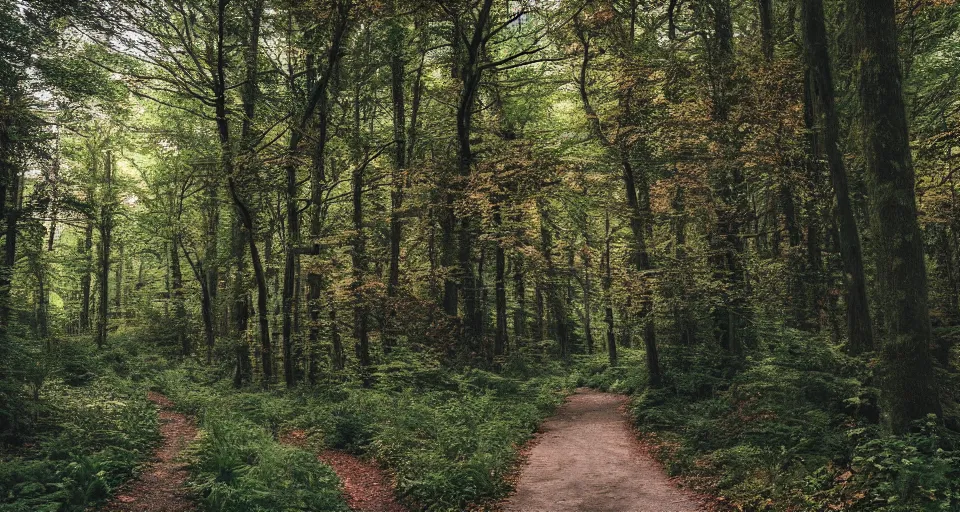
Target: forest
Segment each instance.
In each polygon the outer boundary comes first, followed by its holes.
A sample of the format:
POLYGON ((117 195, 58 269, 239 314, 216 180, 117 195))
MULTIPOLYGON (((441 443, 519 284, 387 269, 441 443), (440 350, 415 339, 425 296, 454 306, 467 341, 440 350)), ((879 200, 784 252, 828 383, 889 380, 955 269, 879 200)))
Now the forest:
POLYGON ((853 511, 960 512, 960 127, 960 4, 955 0, 0 0, 0 512, 486 511, 559 512, 853 511))

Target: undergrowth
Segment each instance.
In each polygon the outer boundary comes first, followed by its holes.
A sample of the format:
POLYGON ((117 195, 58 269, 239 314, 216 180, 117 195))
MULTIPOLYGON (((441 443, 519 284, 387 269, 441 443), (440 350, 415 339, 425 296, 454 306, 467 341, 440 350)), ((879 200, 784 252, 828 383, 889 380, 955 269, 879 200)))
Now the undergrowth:
MULTIPOLYGON (((520 368, 499 374, 475 369, 459 372, 441 368, 422 354, 410 354, 397 349, 388 362, 378 367, 373 386, 365 389, 357 382, 331 382, 290 391, 234 390, 227 379, 211 380, 211 371, 198 367, 187 367, 166 371, 156 379, 157 386, 186 412, 205 418, 204 431, 211 420, 223 437, 238 429, 257 432, 258 442, 280 439, 291 430, 307 432, 313 449, 334 448, 374 459, 395 476, 397 496, 415 510, 450 511, 502 498, 509 490, 505 477, 514 465, 517 447, 531 436, 539 422, 561 402, 574 381, 563 376, 560 366, 551 368, 548 376, 529 378, 520 368)), ((243 461, 223 454, 235 443, 217 443, 207 437, 195 448, 194 481, 210 510, 242 510, 237 508, 212 506, 219 499, 212 490, 231 486, 211 481, 224 473, 220 460, 243 461)), ((288 467, 308 463, 306 459, 289 460, 288 467)), ((244 484, 233 478, 233 488, 244 484)), ((220 495, 230 496, 226 489, 220 495)))
POLYGON ((657 448, 657 454, 670 474, 683 475, 688 483, 717 497, 733 511, 819 511, 936 512, 960 510, 960 437, 932 419, 918 424, 915 433, 899 436, 888 435, 881 429, 871 362, 849 357, 823 339, 804 333, 785 331, 762 341, 751 356, 732 362, 724 354, 701 347, 664 346, 661 354, 666 384, 662 390, 647 389, 641 351, 623 350, 621 366, 610 368, 602 355, 579 362, 578 377, 583 384, 604 389, 633 393, 632 410, 637 425, 657 448))
POLYGON ((8 388, 3 392, 4 435, 0 450, 0 511, 82 511, 108 498, 113 490, 133 475, 137 467, 149 457, 158 439, 157 415, 154 408, 146 399, 144 387, 117 375, 115 361, 131 359, 123 343, 97 355, 88 342, 64 341, 48 350, 42 350, 23 340, 14 340, 30 349, 18 352, 30 355, 33 359, 17 361, 6 368, 14 378, 6 381, 8 388))

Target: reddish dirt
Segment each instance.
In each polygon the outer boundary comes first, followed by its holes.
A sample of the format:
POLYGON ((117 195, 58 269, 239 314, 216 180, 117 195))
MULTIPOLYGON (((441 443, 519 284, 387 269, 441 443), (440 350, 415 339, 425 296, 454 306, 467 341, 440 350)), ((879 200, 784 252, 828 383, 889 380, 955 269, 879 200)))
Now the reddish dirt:
POLYGON ((188 472, 184 464, 178 460, 180 453, 197 436, 198 431, 193 421, 185 415, 173 411, 173 404, 164 396, 150 391, 147 396, 159 409, 160 432, 162 437, 162 443, 155 454, 154 460, 146 466, 138 478, 121 487, 115 497, 103 510, 109 512, 186 512, 196 510, 196 505, 189 497, 185 486, 188 476, 188 472))
POLYGON ((527 458, 514 494, 501 505, 504 511, 531 512, 701 512, 709 509, 693 494, 680 489, 664 474, 661 468, 641 447, 623 411, 628 397, 579 388, 557 412, 541 426, 541 431, 527 458))
MULTIPOLYGON (((360 459, 350 454, 333 450, 326 450, 317 455, 317 459, 331 467, 343 483, 345 499, 350 508, 356 512, 407 512, 406 508, 400 505, 395 499, 392 481, 386 473, 373 462, 360 459)), ((281 437, 282 442, 304 448, 308 447, 307 434, 301 430, 294 430, 281 437)))

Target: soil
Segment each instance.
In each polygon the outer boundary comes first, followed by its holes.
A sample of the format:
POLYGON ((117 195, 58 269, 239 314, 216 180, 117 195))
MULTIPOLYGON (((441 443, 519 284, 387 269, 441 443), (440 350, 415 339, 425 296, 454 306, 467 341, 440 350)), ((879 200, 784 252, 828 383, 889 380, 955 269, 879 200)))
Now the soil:
POLYGON ((503 511, 534 512, 703 512, 709 508, 694 494, 681 489, 665 475, 660 465, 643 450, 624 413, 627 397, 581 388, 544 423, 522 469, 515 493, 501 505, 503 511))
POLYGON ((150 392, 147 397, 159 408, 159 418, 162 443, 155 453, 154 460, 145 467, 139 477, 121 487, 115 496, 102 510, 109 512, 189 512, 197 509, 195 504, 190 498, 185 485, 189 475, 184 463, 180 461, 179 456, 189 443, 197 437, 198 431, 195 424, 189 417, 174 411, 172 402, 161 394, 150 392))
MULTIPOLYGON (((317 455, 318 460, 330 466, 343 483, 345 500, 354 512, 407 512, 406 508, 399 504, 394 496, 392 479, 375 462, 359 458, 351 454, 334 450, 326 450, 317 455)), ((307 434, 301 430, 292 430, 281 437, 282 442, 304 448, 309 448, 307 434)))

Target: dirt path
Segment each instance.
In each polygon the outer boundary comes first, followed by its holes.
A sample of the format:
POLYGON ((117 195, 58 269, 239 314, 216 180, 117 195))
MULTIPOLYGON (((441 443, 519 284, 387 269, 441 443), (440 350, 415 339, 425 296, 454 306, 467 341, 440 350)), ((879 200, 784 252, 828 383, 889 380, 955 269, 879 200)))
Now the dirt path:
POLYGON ((521 512, 699 512, 706 510, 694 496, 677 488, 664 474, 660 466, 642 451, 622 410, 627 400, 625 396, 605 393, 580 388, 553 416, 545 422, 522 470, 515 494, 504 503, 503 510, 521 512))
POLYGON ((115 497, 103 510, 109 512, 186 512, 196 510, 196 506, 187 495, 185 484, 189 475, 184 465, 178 461, 179 454, 197 436, 198 431, 193 421, 188 417, 173 410, 173 404, 164 396, 150 391, 148 398, 159 407, 160 432, 162 437, 162 444, 155 454, 155 460, 148 465, 137 479, 127 483, 120 489, 115 497))
MULTIPOLYGON (((325 450, 316 456, 320 461, 330 466, 343 483, 345 500, 354 512, 408 512, 405 508, 395 500, 391 478, 373 462, 360 459, 350 454, 334 450, 325 450)), ((282 436, 281 442, 307 449, 308 445, 306 432, 299 430, 293 430, 282 436)))

